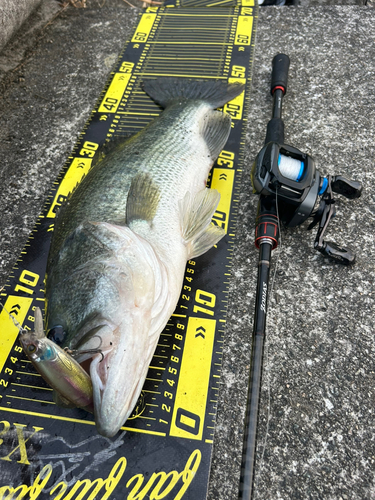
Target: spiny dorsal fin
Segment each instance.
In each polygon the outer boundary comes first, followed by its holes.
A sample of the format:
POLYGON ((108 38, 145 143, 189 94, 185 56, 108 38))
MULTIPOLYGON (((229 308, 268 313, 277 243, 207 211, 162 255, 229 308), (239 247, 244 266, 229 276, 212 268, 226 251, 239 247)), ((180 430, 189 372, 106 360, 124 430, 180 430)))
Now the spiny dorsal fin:
POLYGON ((211 220, 219 202, 220 198, 220 194, 215 190, 206 188, 193 196, 188 192, 180 203, 181 225, 183 239, 188 248, 188 259, 194 258, 204 253, 215 244, 224 236, 225 232, 222 228, 211 224, 211 220))
POLYGON ((126 224, 128 225, 135 220, 145 220, 151 223, 155 216, 158 206, 160 198, 160 189, 153 181, 149 173, 139 173, 133 178, 128 195, 126 209, 126 224))

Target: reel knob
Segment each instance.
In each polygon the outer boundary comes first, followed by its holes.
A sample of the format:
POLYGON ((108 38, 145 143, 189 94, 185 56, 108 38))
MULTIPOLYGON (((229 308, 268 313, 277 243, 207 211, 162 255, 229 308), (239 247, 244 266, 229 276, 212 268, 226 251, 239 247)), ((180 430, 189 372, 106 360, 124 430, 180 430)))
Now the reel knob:
POLYGON ((337 243, 331 242, 327 242, 323 241, 322 245, 320 245, 316 241, 313 247, 325 256, 330 258, 344 265, 350 265, 354 264, 355 260, 355 255, 350 249, 341 247, 336 244, 337 243))
POLYGON ((349 199, 355 199, 360 197, 362 192, 362 184, 358 181, 347 179, 341 175, 337 175, 332 177, 331 187, 334 192, 342 195, 349 199))

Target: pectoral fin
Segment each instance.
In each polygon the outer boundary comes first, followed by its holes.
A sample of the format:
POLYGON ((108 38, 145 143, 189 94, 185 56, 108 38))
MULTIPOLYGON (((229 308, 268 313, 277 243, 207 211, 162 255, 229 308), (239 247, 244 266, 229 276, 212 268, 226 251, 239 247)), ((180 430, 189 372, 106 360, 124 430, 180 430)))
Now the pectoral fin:
POLYGON ((134 177, 129 190, 126 209, 126 224, 128 225, 135 220, 145 220, 151 223, 156 213, 160 198, 160 189, 153 181, 151 177, 148 173, 140 173, 134 177))
POLYGON ((220 194, 215 190, 206 188, 193 196, 188 192, 180 203, 181 222, 182 234, 183 238, 188 249, 188 259, 196 257, 204 253, 215 244, 224 236, 225 231, 221 228, 210 223, 220 199, 220 194))

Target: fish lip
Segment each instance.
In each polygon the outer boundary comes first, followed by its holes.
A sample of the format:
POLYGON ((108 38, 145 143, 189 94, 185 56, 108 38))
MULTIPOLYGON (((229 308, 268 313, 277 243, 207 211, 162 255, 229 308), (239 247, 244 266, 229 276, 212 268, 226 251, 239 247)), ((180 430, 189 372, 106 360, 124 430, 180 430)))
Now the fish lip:
POLYGON ((94 409, 95 420, 98 433, 105 437, 113 437, 125 423, 132 412, 144 383, 144 379, 148 369, 148 363, 145 364, 145 369, 140 370, 141 374, 133 378, 134 382, 130 391, 121 390, 124 384, 119 383, 116 375, 103 381, 95 371, 97 366, 101 363, 109 362, 113 365, 116 361, 110 360, 112 354, 108 352, 102 362, 97 354, 90 366, 90 371, 93 387, 94 409))
MULTIPOLYGON (((109 438, 114 436, 123 426, 127 420, 130 416, 133 410, 133 406, 134 405, 130 404, 126 413, 126 416, 118 415, 118 417, 109 421, 107 419, 103 418, 101 413, 97 411, 97 406, 94 405, 94 411, 97 430, 99 434, 105 437, 109 438)), ((139 396, 138 390, 139 383, 135 388, 129 399, 132 401, 135 399, 137 400, 139 396)), ((142 388, 144 382, 142 379, 141 388, 142 388)))
POLYGON ((148 354, 150 350, 150 343, 149 330, 151 321, 150 316, 150 311, 141 310, 125 315, 126 319, 113 331, 114 344, 111 349, 103 350, 104 358, 99 354, 93 356, 90 367, 90 375, 93 387, 94 413, 98 432, 105 437, 113 437, 124 424, 132 412, 142 388, 146 377, 150 360, 148 354))

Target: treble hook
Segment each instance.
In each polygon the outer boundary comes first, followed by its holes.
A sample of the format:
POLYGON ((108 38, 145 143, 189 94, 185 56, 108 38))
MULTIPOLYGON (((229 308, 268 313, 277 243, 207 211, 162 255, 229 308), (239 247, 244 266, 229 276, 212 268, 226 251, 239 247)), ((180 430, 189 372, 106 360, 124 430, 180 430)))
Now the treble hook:
POLYGON ((74 349, 72 350, 67 347, 65 347, 64 350, 73 357, 76 356, 83 354, 97 354, 97 353, 101 354, 102 358, 100 361, 100 364, 104 359, 104 355, 101 349, 96 349, 80 350, 74 349))

